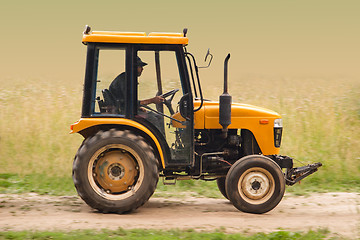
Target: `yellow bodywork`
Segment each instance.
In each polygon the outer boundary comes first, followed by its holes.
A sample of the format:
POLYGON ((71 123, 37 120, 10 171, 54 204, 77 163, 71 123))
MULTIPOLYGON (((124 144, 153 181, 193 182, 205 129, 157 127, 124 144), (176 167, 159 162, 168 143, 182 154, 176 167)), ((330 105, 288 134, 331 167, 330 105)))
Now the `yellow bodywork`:
POLYGON ((75 123, 71 125, 71 132, 69 133, 77 133, 83 130, 94 126, 111 124, 111 125, 115 124, 120 125, 130 126, 136 128, 140 130, 149 136, 154 142, 158 150, 161 160, 162 165, 165 169, 165 164, 164 157, 162 149, 158 140, 152 132, 140 123, 128 119, 120 118, 81 118, 80 120, 75 123))
POLYGON ((179 33, 158 33, 156 32, 148 34, 141 32, 121 32, 99 31, 94 31, 87 34, 83 34, 82 42, 85 43, 90 42, 113 43, 120 43, 143 44, 175 44, 188 45, 188 38, 183 36, 183 34, 179 33))
MULTIPOLYGON (((252 132, 263 154, 266 155, 279 154, 280 149, 275 147, 274 142, 274 120, 282 117, 279 114, 273 111, 263 108, 246 104, 232 103, 231 112, 231 125, 228 126, 229 129, 247 129, 252 132)), ((205 101, 202 107, 199 111, 194 113, 194 129, 222 129, 222 127, 219 123, 219 102, 205 101)), ((184 120, 179 113, 174 113, 173 118, 183 121, 184 120)), ((179 123, 172 120, 172 126, 179 128, 184 127, 179 123)), ((195 101, 194 108, 196 108, 200 105, 200 101, 195 101)))

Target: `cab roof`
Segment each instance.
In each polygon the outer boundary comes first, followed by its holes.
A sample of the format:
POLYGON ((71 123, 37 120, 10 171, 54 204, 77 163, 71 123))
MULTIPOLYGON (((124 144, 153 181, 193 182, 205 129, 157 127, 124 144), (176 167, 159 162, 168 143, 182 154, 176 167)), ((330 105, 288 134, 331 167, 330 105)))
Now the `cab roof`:
POLYGON ((175 44, 188 45, 188 38, 182 33, 169 33, 153 32, 148 34, 147 36, 145 32, 124 32, 102 31, 94 31, 90 32, 90 28, 89 30, 84 32, 82 40, 83 43, 93 42, 104 43, 121 43, 144 44, 175 44))

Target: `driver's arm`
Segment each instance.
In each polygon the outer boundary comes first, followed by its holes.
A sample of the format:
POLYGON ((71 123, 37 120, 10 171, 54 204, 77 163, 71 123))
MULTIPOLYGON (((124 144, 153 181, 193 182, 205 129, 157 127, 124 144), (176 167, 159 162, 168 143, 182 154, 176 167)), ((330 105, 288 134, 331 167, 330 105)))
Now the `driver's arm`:
POLYGON ((159 96, 155 96, 155 97, 149 99, 141 100, 140 101, 140 105, 147 105, 152 103, 157 104, 164 102, 165 99, 163 97, 159 96))

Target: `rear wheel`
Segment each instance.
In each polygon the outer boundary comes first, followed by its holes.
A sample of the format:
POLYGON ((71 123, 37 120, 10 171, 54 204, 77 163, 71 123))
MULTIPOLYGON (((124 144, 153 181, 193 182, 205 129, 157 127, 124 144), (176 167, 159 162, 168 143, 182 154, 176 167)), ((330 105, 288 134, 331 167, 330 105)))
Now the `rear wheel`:
POLYGON ((121 213, 133 210, 141 206, 148 200, 155 190, 159 178, 157 162, 152 151, 150 146, 146 143, 142 137, 136 135, 130 131, 122 131, 113 129, 109 131, 102 131, 86 140, 80 148, 74 161, 73 170, 73 181, 80 197, 90 206, 104 213, 111 212, 121 213))
POLYGON ((250 155, 238 160, 230 169, 226 178, 226 192, 229 199, 235 207, 242 211, 252 213, 264 213, 269 211, 276 207, 283 197, 285 189, 285 181, 283 173, 278 165, 273 161, 265 156, 257 155, 250 155))

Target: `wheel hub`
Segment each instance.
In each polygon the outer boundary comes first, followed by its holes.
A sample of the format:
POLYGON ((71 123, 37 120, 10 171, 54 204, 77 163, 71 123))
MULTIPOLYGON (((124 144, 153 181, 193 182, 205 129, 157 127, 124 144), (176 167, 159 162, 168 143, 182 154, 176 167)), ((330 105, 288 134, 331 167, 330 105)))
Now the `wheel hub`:
POLYGON ((252 187, 255 191, 260 189, 261 187, 261 183, 256 180, 252 183, 252 187))
POLYGON ((245 195, 248 198, 254 200, 260 199, 267 195, 271 187, 271 184, 269 179, 266 174, 257 171, 253 171, 246 174, 242 181, 241 186, 242 191, 245 195))
POLYGON ((138 168, 136 163, 129 153, 125 151, 115 150, 102 154, 99 158, 94 164, 94 179, 101 189, 108 193, 120 193, 129 190, 136 180, 138 175, 138 168))
POLYGON ((123 166, 118 163, 114 163, 113 165, 112 163, 108 169, 108 173, 109 177, 113 180, 119 180, 124 177, 125 173, 125 170, 123 166))

